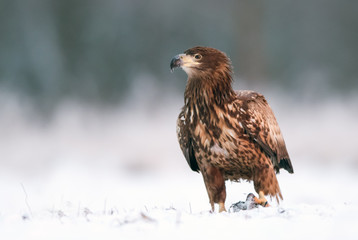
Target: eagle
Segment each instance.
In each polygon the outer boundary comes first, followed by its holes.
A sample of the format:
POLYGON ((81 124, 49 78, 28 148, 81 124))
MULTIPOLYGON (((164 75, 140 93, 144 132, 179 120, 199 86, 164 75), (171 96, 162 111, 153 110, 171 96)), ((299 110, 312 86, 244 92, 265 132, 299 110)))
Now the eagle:
POLYGON ((226 191, 225 180, 237 181, 244 180, 253 181, 255 191, 259 194, 254 199, 255 203, 265 207, 269 206, 265 196, 275 197, 278 202, 283 199, 276 175, 283 168, 290 173, 294 172, 288 152, 279 126, 271 108, 262 94, 247 90, 234 91, 232 87, 233 73, 230 59, 225 53, 213 48, 197 46, 189 49, 175 56, 170 63, 171 72, 178 67, 182 68, 188 76, 184 96, 184 105, 177 119, 177 135, 180 147, 187 162, 193 171, 201 172, 209 198, 212 213, 214 212, 215 204, 219 204, 219 212, 226 211, 225 207, 226 191))

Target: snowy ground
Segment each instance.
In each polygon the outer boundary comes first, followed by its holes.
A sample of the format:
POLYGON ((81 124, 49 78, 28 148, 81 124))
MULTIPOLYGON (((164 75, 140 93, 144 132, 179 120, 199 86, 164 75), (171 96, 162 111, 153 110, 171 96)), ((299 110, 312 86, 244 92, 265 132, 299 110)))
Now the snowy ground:
MULTIPOLYGON (((209 213, 209 204, 203 183, 200 175, 188 171, 174 174, 151 174, 129 175, 125 173, 119 174, 109 170, 68 166, 58 170, 56 174, 43 179, 41 177, 22 183, 17 179, 10 176, 2 176, 1 186, 1 196, 0 235, 7 237, 2 239, 152 239, 196 239, 224 237, 231 239, 256 239, 260 238, 299 239, 306 237, 322 239, 356 239, 357 235, 358 194, 355 189, 358 184, 358 174, 342 169, 322 169, 315 167, 307 171, 306 166, 298 165, 295 175, 284 174, 278 175, 285 200, 278 206, 274 202, 272 207, 232 213, 209 213)), ((252 184, 246 183, 233 183, 227 182, 228 195, 227 208, 233 203, 244 199, 248 193, 253 191, 252 184)))
MULTIPOLYGON (((357 164, 358 160, 356 135, 358 131, 357 119, 358 113, 348 111, 352 107, 344 102, 335 101, 332 109, 323 104, 318 108, 306 109, 302 106, 295 109, 286 109, 285 105, 276 104, 275 111, 284 134, 293 163, 295 174, 291 175, 283 171, 278 177, 284 199, 278 206, 274 201, 272 207, 234 213, 209 213, 209 203, 201 175, 190 171, 177 145, 175 133, 175 119, 181 103, 175 100, 164 103, 172 106, 170 111, 146 111, 144 107, 134 108, 133 112, 122 111, 111 113, 74 107, 64 107, 49 124, 36 124, 25 115, 16 103, 2 104, 0 147, 0 239, 218 239, 304 239, 358 239, 358 174, 357 164), (341 114, 338 120, 333 118, 332 112, 341 114), (312 120, 322 122, 312 127, 312 120), (337 121, 343 123, 337 128, 337 121)), ((232 203, 245 199, 247 194, 254 191, 251 183, 227 183, 227 210, 232 203)))

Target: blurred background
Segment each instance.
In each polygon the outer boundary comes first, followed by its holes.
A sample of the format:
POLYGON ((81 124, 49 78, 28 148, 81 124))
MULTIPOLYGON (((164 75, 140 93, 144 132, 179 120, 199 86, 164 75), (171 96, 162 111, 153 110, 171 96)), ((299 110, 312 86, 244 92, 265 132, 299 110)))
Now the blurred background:
POLYGON ((234 88, 239 89, 251 89, 263 93, 271 104, 282 129, 294 166, 337 165, 358 170, 357 136, 358 100, 358 2, 353 0, 307 0, 295 1, 279 0, 223 1, 163 0, 142 1, 138 0, 60 0, 0 0, 0 175, 38 176, 49 175, 61 166, 85 166, 93 168, 104 167, 135 174, 151 171, 190 172, 178 146, 175 130, 176 119, 182 105, 186 76, 181 69, 170 74, 169 63, 173 56, 197 45, 214 47, 226 52, 232 60, 235 74, 234 88))

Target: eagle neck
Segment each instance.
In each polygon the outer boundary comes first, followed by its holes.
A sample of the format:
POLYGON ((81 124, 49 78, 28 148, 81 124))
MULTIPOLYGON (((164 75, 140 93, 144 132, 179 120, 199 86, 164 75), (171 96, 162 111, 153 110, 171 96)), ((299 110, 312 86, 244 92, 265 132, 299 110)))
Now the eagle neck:
POLYGON ((233 101, 235 98, 235 93, 231 85, 232 79, 230 75, 228 75, 222 78, 200 77, 189 77, 186 88, 184 97, 185 101, 185 106, 189 115, 195 115, 194 119, 198 118, 202 121, 214 122, 212 121, 215 119, 211 119, 213 115, 212 112, 214 112, 216 107, 224 109, 226 104, 233 101))

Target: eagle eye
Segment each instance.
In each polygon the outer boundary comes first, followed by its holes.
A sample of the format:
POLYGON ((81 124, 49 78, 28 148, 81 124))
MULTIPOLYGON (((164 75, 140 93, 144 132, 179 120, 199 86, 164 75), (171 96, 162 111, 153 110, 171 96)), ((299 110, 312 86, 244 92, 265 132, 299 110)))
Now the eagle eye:
POLYGON ((198 60, 202 58, 203 57, 199 54, 195 54, 194 57, 194 58, 198 60))

